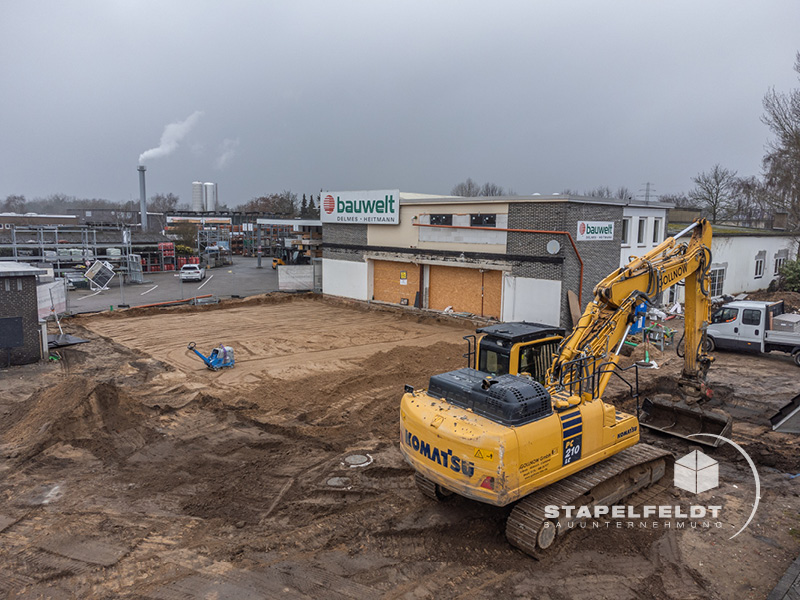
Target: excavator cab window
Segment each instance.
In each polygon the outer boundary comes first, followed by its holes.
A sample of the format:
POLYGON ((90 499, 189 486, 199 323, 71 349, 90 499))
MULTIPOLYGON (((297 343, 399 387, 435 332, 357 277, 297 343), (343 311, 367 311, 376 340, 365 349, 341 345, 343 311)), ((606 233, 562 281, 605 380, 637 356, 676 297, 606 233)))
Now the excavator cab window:
POLYGON ((526 373, 530 374, 532 378, 543 384, 546 376, 547 371, 553 361, 554 356, 557 352, 561 338, 545 341, 530 345, 520 347, 518 373, 526 373))
POLYGON ((479 370, 486 373, 497 376, 509 373, 509 355, 485 348, 480 348, 479 370))

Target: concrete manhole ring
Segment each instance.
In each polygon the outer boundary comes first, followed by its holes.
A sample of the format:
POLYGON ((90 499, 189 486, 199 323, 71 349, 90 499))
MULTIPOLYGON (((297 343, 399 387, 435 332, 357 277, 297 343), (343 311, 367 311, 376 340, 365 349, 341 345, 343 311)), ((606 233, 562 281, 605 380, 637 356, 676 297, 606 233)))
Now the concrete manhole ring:
POLYGON ((374 460, 372 456, 368 454, 353 454, 344 458, 343 464, 351 468, 358 468, 367 466, 373 463, 374 460))
POLYGON ((326 482, 328 486, 339 488, 345 488, 351 485, 352 481, 349 477, 344 477, 337 476, 331 477, 326 482))

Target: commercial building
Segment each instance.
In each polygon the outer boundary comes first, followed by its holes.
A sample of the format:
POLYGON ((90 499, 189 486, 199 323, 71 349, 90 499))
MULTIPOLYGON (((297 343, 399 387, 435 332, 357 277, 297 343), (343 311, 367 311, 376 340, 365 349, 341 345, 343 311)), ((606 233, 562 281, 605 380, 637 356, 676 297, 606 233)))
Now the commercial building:
POLYGON ((366 192, 324 192, 322 201, 324 294, 492 317, 503 321, 522 320, 570 326, 569 291, 573 292, 583 308, 590 301, 595 284, 628 260, 628 254, 642 254, 663 239, 670 204, 558 195, 472 198, 401 193, 397 189, 366 192))

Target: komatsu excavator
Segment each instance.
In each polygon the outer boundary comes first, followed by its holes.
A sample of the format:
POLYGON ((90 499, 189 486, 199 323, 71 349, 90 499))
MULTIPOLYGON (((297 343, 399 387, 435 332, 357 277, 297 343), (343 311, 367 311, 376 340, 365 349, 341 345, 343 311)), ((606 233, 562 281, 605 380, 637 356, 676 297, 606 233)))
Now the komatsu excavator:
MULTIPOLYGON (((631 326, 636 305, 654 301, 662 291, 684 280, 686 287, 684 364, 680 384, 697 398, 706 392, 705 375, 713 359, 706 354, 703 343, 708 314, 708 273, 712 230, 703 218, 643 256, 612 273, 595 287, 594 297, 570 335, 562 340, 563 330, 524 323, 507 323, 480 330, 471 367, 431 377, 427 391, 407 387, 401 402, 401 452, 414 469, 418 487, 426 495, 438 501, 453 493, 500 507, 516 503, 506 523, 506 536, 513 545, 536 557, 554 544, 558 532, 566 529, 544 509, 548 506, 610 506, 661 479, 672 470, 672 454, 640 442, 640 422, 635 415, 624 413, 602 399, 611 376, 635 375, 635 365, 627 373, 618 365, 620 351, 631 326), (543 375, 541 364, 552 356, 552 363, 543 375)), ((681 403, 649 407, 664 432, 678 426, 693 413, 692 427, 722 433, 730 431, 730 418, 681 403)))

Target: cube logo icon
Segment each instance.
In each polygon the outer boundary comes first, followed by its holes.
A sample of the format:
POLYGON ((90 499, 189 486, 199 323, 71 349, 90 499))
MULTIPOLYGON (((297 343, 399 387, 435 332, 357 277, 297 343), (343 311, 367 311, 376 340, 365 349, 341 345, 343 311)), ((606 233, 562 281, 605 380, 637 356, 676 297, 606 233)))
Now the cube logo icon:
POLYGON ((718 487, 719 483, 719 466, 717 461, 697 450, 696 450, 676 461, 674 468, 674 485, 679 488, 697 494, 718 487))

